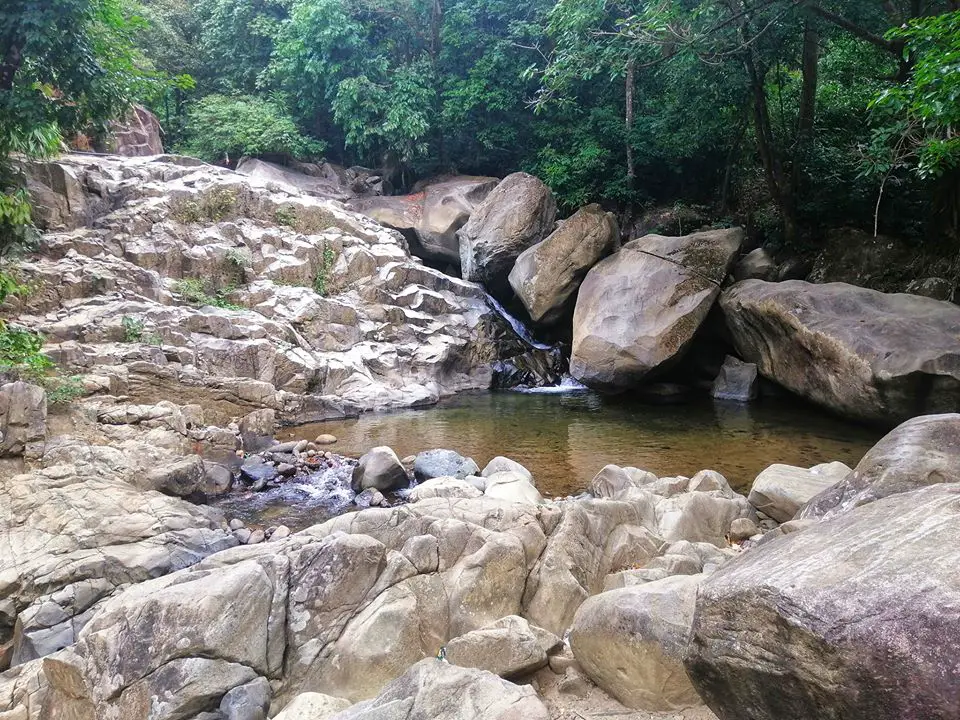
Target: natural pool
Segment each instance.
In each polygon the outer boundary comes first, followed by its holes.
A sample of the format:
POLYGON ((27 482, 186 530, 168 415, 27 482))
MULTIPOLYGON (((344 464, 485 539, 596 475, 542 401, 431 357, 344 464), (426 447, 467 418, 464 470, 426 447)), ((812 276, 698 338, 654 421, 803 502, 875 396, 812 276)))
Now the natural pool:
POLYGON ((545 497, 581 493, 599 469, 609 463, 641 467, 659 475, 691 475, 705 467, 721 472, 735 488, 745 493, 758 473, 773 462, 807 466, 836 459, 853 466, 884 433, 832 417, 807 404, 783 398, 744 405, 701 400, 678 405, 645 405, 633 399, 604 397, 587 390, 563 394, 530 394, 506 392, 461 395, 428 409, 364 415, 357 419, 334 421, 286 429, 278 439, 313 438, 322 432, 336 435, 340 441, 330 449, 340 454, 356 456, 377 445, 389 445, 402 457, 433 448, 448 448, 474 458, 481 467, 495 455, 510 456, 530 469, 545 497))

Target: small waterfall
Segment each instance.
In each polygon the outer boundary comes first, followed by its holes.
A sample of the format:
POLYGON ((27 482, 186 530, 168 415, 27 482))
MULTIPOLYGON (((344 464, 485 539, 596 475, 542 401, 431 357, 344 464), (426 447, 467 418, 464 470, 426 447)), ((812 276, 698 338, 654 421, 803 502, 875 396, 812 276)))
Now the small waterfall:
POLYGON ((534 349, 548 351, 552 350, 554 346, 538 342, 533 336, 523 323, 513 316, 489 293, 485 293, 486 298, 488 305, 498 313, 511 327, 519 338, 530 347, 534 349))

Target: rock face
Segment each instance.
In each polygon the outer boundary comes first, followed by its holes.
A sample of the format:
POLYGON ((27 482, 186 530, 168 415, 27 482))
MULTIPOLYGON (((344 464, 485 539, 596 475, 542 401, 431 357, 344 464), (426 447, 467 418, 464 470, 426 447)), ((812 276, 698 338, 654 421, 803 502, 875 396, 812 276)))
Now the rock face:
POLYGON ((886 424, 896 423, 918 414, 956 411, 960 406, 960 306, 906 294, 887 294, 839 283, 816 285, 800 281, 774 283, 751 280, 738 283, 723 293, 720 301, 740 356, 757 365, 761 374, 795 393, 849 417, 886 424))
POLYGON ((515 173, 506 177, 476 208, 458 234, 462 278, 485 283, 503 282, 520 253, 540 241, 551 232, 556 215, 556 203, 551 191, 541 180, 527 173, 515 173))
POLYGON ((580 209, 544 240, 521 253, 509 275, 510 286, 523 303, 533 321, 549 325, 560 320, 569 308, 582 281, 591 267, 615 250, 619 245, 619 228, 612 213, 604 212, 599 205, 593 204, 580 209))
POLYGON ((406 471, 396 454, 391 448, 384 446, 371 449, 360 458, 359 463, 353 470, 352 484, 354 492, 358 493, 371 488, 384 492, 390 491, 406 487, 409 481, 406 471))
POLYGON ((886 435, 865 455, 855 469, 836 484, 823 490, 809 501, 798 514, 800 519, 825 519, 843 514, 857 507, 888 496, 939 483, 960 483, 960 414, 944 414, 917 417, 907 421, 886 435))
POLYGON ((478 204, 482 202, 497 185, 498 179, 489 177, 456 176, 429 182, 418 192, 411 195, 367 198, 351 202, 350 207, 368 216, 383 225, 412 235, 416 244, 413 248, 414 255, 460 266, 460 247, 457 233, 466 223, 478 204))
POLYGON ((485 671, 460 667, 429 659, 416 664, 405 674, 386 687, 375 700, 353 707, 336 716, 336 720, 547 720, 549 716, 545 707, 530 686, 517 686, 485 671))
POLYGON ((758 392, 758 377, 757 366, 752 363, 746 363, 731 356, 727 356, 719 374, 715 379, 711 394, 713 398, 723 400, 731 400, 739 402, 748 402, 757 398, 758 392))
POLYGON ((689 680, 683 666, 683 657, 690 639, 698 586, 704 575, 681 575, 649 583, 602 593, 586 600, 576 613, 570 633, 570 643, 576 658, 591 680, 628 707, 656 711, 674 710, 700 704, 700 699, 689 680))
POLYGON ((262 180, 178 157, 128 158, 65 155, 56 162, 28 164, 29 186, 44 233, 37 253, 17 265, 23 279, 38 288, 28 301, 14 300, 11 309, 28 328, 44 333, 48 354, 69 373, 78 374, 110 395, 129 395, 151 405, 160 399, 203 404, 215 423, 261 408, 274 409, 280 423, 303 422, 354 415, 363 410, 427 405, 461 390, 489 388, 493 377, 492 364, 528 350, 489 306, 482 288, 426 267, 410 255, 402 235, 287 183, 262 180))
POLYGON ((742 242, 744 232, 738 228, 698 233, 681 237, 650 235, 627 243, 619 252, 593 266, 580 288, 573 319, 573 342, 570 367, 571 375, 588 386, 609 390, 621 390, 635 386, 682 356, 720 292, 720 286, 742 242))
POLYGON ((242 158, 235 171, 248 177, 251 183, 269 190, 280 190, 293 193, 301 193, 317 197, 345 201, 367 196, 379 196, 383 191, 383 179, 375 173, 364 168, 356 167, 347 169, 327 163, 319 165, 308 163, 294 163, 289 167, 254 158, 242 158))
POLYGON ((840 462, 832 462, 818 465, 808 469, 781 464, 774 464, 762 471, 753 482, 749 495, 748 500, 757 510, 782 523, 791 520, 804 505, 820 493, 844 480, 851 471, 849 467, 840 462))
POLYGON ((160 123, 154 114, 142 106, 135 105, 129 113, 126 120, 121 123, 113 123, 105 151, 128 157, 161 155, 163 152, 160 123))
POLYGON ((948 719, 960 712, 960 620, 960 577, 957 573, 955 540, 960 532, 960 487, 942 484, 886 498, 749 551, 711 576, 701 587, 686 666, 697 691, 722 720, 899 720, 910 718, 948 719))
POLYGON ((3 385, 0 389, 0 456, 17 456, 27 454, 33 456, 41 454, 46 432, 47 405, 45 391, 40 387, 23 382, 16 382, 3 385))

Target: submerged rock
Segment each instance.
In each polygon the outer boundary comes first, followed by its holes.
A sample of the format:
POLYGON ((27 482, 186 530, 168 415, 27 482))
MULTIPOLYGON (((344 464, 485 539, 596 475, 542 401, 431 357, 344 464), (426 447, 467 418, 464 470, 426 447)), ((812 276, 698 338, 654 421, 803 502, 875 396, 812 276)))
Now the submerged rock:
POLYGON ((946 719, 956 717, 960 702, 960 577, 957 573, 955 540, 960 530, 960 487, 941 485, 885 498, 748 551, 707 579, 701 587, 686 666, 692 682, 706 703, 724 720, 902 720, 906 718, 946 719))
POLYGON ((800 281, 773 283, 750 280, 739 283, 724 292, 720 300, 738 352, 746 360, 756 363, 762 375, 798 394, 846 416, 886 424, 896 423, 918 414, 953 411, 960 408, 960 317, 960 306, 906 294, 886 294, 840 283, 817 285, 800 281))
POLYGON ((757 366, 752 363, 746 363, 728 355, 725 359, 719 375, 715 379, 711 393, 713 398, 723 400, 733 400, 739 402, 747 402, 756 399, 759 391, 757 366))
POLYGON ((743 230, 736 228, 697 233, 682 237, 647 236, 627 243, 619 252, 593 266, 580 288, 573 319, 573 343, 570 364, 570 375, 588 386, 608 390, 620 390, 636 386, 682 357, 720 292, 720 284, 724 279, 743 239, 743 230))

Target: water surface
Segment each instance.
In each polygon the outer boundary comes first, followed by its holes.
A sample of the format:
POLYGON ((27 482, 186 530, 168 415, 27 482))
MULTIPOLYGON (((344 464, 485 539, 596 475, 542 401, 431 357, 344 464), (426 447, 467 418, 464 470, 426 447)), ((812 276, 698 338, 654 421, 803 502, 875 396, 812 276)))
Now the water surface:
POLYGON ((706 467, 721 472, 735 488, 745 493, 758 473, 775 461, 805 467, 838 459, 852 467, 884 433, 830 416, 805 403, 777 398, 748 405, 714 402, 708 398, 681 405, 643 405, 633 399, 604 397, 588 391, 565 394, 528 394, 505 392, 460 395, 429 409, 364 415, 357 419, 335 421, 290 428, 280 434, 280 439, 312 438, 321 433, 335 434, 340 441, 329 449, 344 455, 358 456, 376 445, 389 445, 402 457, 433 448, 448 448, 474 458, 481 468, 497 454, 513 458, 531 470, 543 495, 560 496, 582 492, 599 469, 609 463, 646 468, 661 477, 680 474, 689 476, 706 467))

